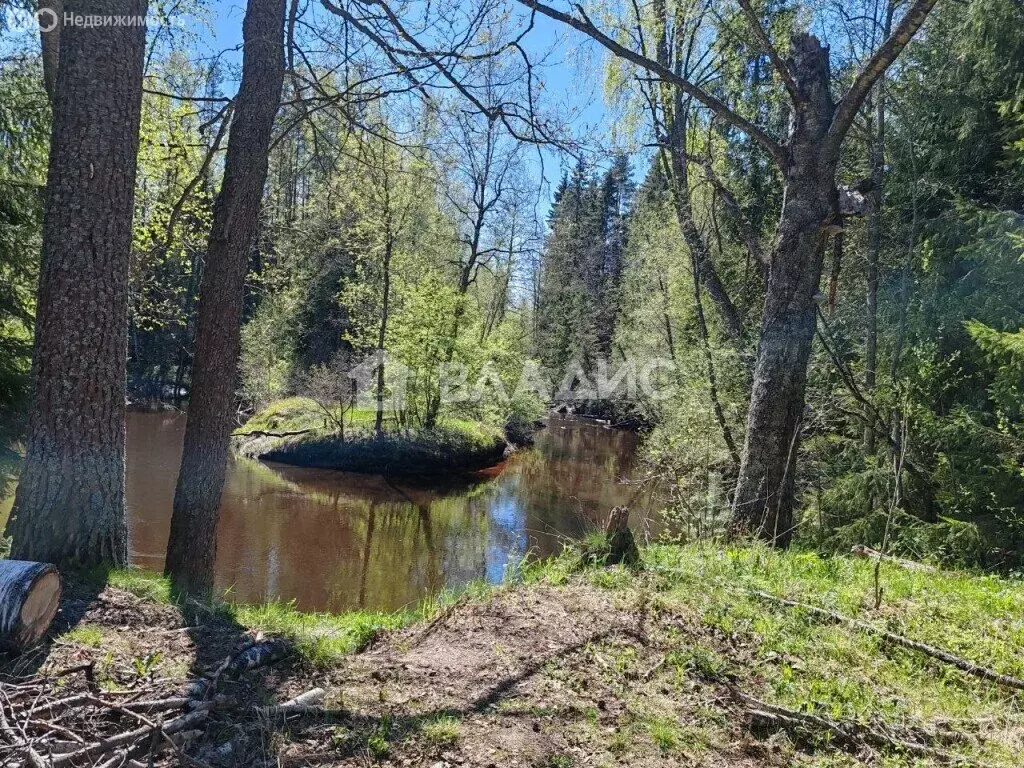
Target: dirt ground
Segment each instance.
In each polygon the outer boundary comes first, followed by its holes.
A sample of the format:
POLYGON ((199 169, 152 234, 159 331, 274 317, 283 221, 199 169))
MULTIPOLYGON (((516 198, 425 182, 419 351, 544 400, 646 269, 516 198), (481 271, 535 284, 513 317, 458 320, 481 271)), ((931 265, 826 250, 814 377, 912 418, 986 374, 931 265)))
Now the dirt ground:
MULTIPOLYGON (((185 618, 177 607, 152 603, 116 588, 67 598, 52 640, 35 651, 2 663, 4 712, 9 723, 27 722, 34 747, 46 766, 74 765, 307 766, 427 766, 431 768, 521 766, 763 766, 878 763, 876 754, 801 747, 783 730, 760 731, 730 693, 730 675, 686 648, 711 647, 737 662, 750 652, 739 640, 703 626, 695 617, 652 609, 642 593, 596 589, 581 582, 562 587, 533 586, 501 589, 479 600, 458 602, 430 621, 379 638, 366 650, 323 669, 293 657, 218 682, 217 693, 231 704, 215 710, 177 748, 161 751, 147 739, 133 750, 62 763, 53 746, 74 750, 152 721, 157 715, 135 704, 183 694, 197 678, 215 676, 224 659, 259 638, 220 615, 185 618), (324 688, 319 711, 288 716, 260 711, 258 706, 283 702, 312 688, 324 688), (42 707, 91 691, 108 705, 79 710, 42 707)), ((0 747, 0 766, 25 764, 10 744, 0 747)), ((756 695, 757 680, 746 679, 745 690, 756 695)))

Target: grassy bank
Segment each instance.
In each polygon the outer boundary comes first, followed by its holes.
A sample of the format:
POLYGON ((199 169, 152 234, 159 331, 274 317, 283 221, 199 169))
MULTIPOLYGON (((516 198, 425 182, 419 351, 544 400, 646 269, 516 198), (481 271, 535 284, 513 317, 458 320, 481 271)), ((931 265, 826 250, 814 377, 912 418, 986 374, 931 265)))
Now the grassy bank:
MULTIPOLYGON (((292 642, 299 660, 312 668, 325 669, 339 662, 347 655, 361 651, 375 639, 387 632, 393 632, 422 621, 428 621, 460 599, 471 595, 482 596, 494 588, 474 582, 458 594, 446 592, 405 609, 393 612, 354 610, 338 614, 300 611, 291 603, 278 601, 255 605, 221 603, 203 608, 201 614, 214 621, 232 623, 247 631, 283 637, 292 642)), ((170 582, 159 574, 132 568, 111 571, 106 577, 108 586, 125 591, 149 603, 175 607, 170 582)))
POLYGON ((880 570, 881 604, 875 608, 874 565, 869 560, 750 548, 652 546, 643 550, 640 569, 583 567, 577 552, 519 568, 509 583, 493 587, 474 586, 458 599, 451 595, 399 613, 305 614, 285 605, 220 607, 185 621, 162 579, 135 571, 111 573, 108 587, 72 630, 57 637, 44 667, 63 668, 91 657, 102 666, 101 687, 128 691, 145 675, 174 691, 200 664, 209 669, 241 636, 282 635, 295 644, 291 661, 251 672, 239 683, 258 704, 280 701, 313 687, 324 687, 330 712, 275 722, 225 712, 193 751, 202 757, 231 734, 245 733, 237 765, 269 760, 292 766, 315 761, 341 766, 462 764, 479 768, 516 763, 529 766, 796 765, 1015 765, 1024 743, 1019 691, 973 676, 928 655, 887 642, 879 635, 763 598, 765 594, 808 603, 955 654, 1001 674, 1024 679, 1024 586, 1017 581, 956 571, 909 570, 887 562, 880 570))
POLYGON ((343 414, 325 410, 310 399, 296 397, 276 402, 257 414, 236 433, 233 446, 241 456, 302 466, 368 473, 414 476, 426 476, 447 472, 470 472, 490 466, 502 460, 508 445, 502 430, 480 423, 457 419, 444 419, 434 428, 405 428, 385 420, 385 435, 373 435, 374 412, 354 409, 343 414))

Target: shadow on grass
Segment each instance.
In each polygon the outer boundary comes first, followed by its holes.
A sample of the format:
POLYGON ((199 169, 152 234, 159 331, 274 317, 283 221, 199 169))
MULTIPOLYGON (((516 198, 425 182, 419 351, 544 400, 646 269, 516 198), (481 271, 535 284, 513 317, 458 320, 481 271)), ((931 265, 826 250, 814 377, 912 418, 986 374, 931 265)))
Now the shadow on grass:
MULTIPOLYGON (((153 648, 174 646, 169 639, 187 635, 189 659, 187 678, 166 680, 161 695, 180 695, 188 685, 190 695, 198 695, 193 683, 217 677, 216 695, 229 697, 235 706, 211 712, 200 736, 187 748, 188 754, 210 765, 276 765, 284 738, 292 743, 306 738, 324 748, 318 753, 302 757, 307 764, 316 764, 320 757, 329 762, 347 758, 382 757, 389 746, 422 732, 430 723, 446 718, 461 719, 490 710, 515 692, 518 686, 561 657, 567 657, 622 631, 603 630, 540 656, 490 685, 485 691, 463 703, 414 714, 403 710, 370 714, 335 709, 330 716, 268 717, 256 710, 259 706, 282 702, 294 694, 323 684, 327 672, 298 654, 263 667, 235 675, 222 671, 223 663, 251 644, 255 636, 230 607, 205 605, 173 594, 161 580, 138 572, 93 573, 68 576, 60 612, 44 641, 17 658, 0 658, 0 680, 30 677, 46 667, 56 642, 80 625, 91 609, 101 608, 96 622, 110 621, 124 634, 127 621, 139 622, 139 611, 152 611, 154 626, 138 626, 139 637, 153 636, 153 648), (132 593, 138 600, 122 601, 103 591, 111 583, 132 593), (147 587, 160 593, 146 593, 147 587)), ((106 647, 90 651, 96 660, 111 652, 106 647)), ((152 687, 160 683, 148 678, 139 688, 152 687)), ((349 683, 374 685, 369 677, 349 683)), ((84 684, 77 677, 72 686, 84 684)), ((130 666, 128 658, 117 661, 130 666)), ((176 653, 184 647, 179 641, 176 653)))
MULTIPOLYGON (((302 764, 336 763, 339 759, 354 758, 371 762, 385 758, 393 745, 424 731, 429 724, 449 719, 458 721, 493 710, 506 698, 514 695, 517 687, 545 669, 549 664, 582 651, 589 646, 622 634, 623 630, 606 629, 592 633, 580 640, 541 656, 526 664, 522 668, 499 679, 484 691, 461 706, 440 707, 418 714, 391 712, 379 715, 360 714, 345 710, 331 710, 331 717, 310 716, 270 719, 262 721, 263 734, 260 758, 264 765, 276 765, 278 756, 271 747, 273 732, 286 732, 292 742, 325 741, 330 745, 326 751, 301 757, 302 764), (344 726, 345 738, 338 738, 337 726, 344 726), (331 729, 317 738, 317 729, 331 729)), ((512 717, 533 717, 530 710, 515 711, 502 708, 502 715, 512 717)))

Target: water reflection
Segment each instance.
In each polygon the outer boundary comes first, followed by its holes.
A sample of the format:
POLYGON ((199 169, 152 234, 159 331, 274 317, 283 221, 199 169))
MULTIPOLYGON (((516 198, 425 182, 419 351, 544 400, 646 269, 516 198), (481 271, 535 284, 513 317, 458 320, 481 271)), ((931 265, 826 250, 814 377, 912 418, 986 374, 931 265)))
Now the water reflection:
MULTIPOLYGON (((637 524, 649 524, 647 511, 657 505, 627 482, 633 471, 636 435, 557 417, 538 436, 536 447, 489 471, 477 483, 438 491, 394 483, 380 477, 237 460, 232 463, 223 495, 215 583, 238 601, 293 600, 304 610, 337 610, 360 607, 391 610, 414 603, 446 587, 456 587, 474 579, 501 580, 509 564, 517 562, 529 548, 543 556, 558 552, 565 537, 578 537, 616 505, 630 503, 637 524)), ((128 414, 128 494, 133 562, 147 568, 161 570, 184 427, 182 414, 128 414)))

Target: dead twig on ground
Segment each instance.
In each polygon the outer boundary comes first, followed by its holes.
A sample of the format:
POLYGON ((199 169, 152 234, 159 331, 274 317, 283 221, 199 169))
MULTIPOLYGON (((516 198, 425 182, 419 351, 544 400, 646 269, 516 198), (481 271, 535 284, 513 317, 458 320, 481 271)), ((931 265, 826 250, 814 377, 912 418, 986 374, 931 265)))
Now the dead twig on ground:
POLYGON ((788 607, 801 609, 811 614, 876 635, 895 645, 922 653, 959 669, 969 675, 1017 690, 1024 690, 1024 680, 1000 673, 944 650, 880 628, 870 623, 812 605, 775 596, 759 590, 751 590, 752 594, 761 599, 788 607))
POLYGON ((887 734, 877 728, 851 721, 840 721, 822 715, 802 712, 766 702, 731 687, 729 692, 743 707, 754 722, 788 730, 804 731, 828 735, 839 744, 848 747, 867 747, 896 750, 921 757, 937 758, 946 762, 963 762, 964 758, 932 746, 887 734))

